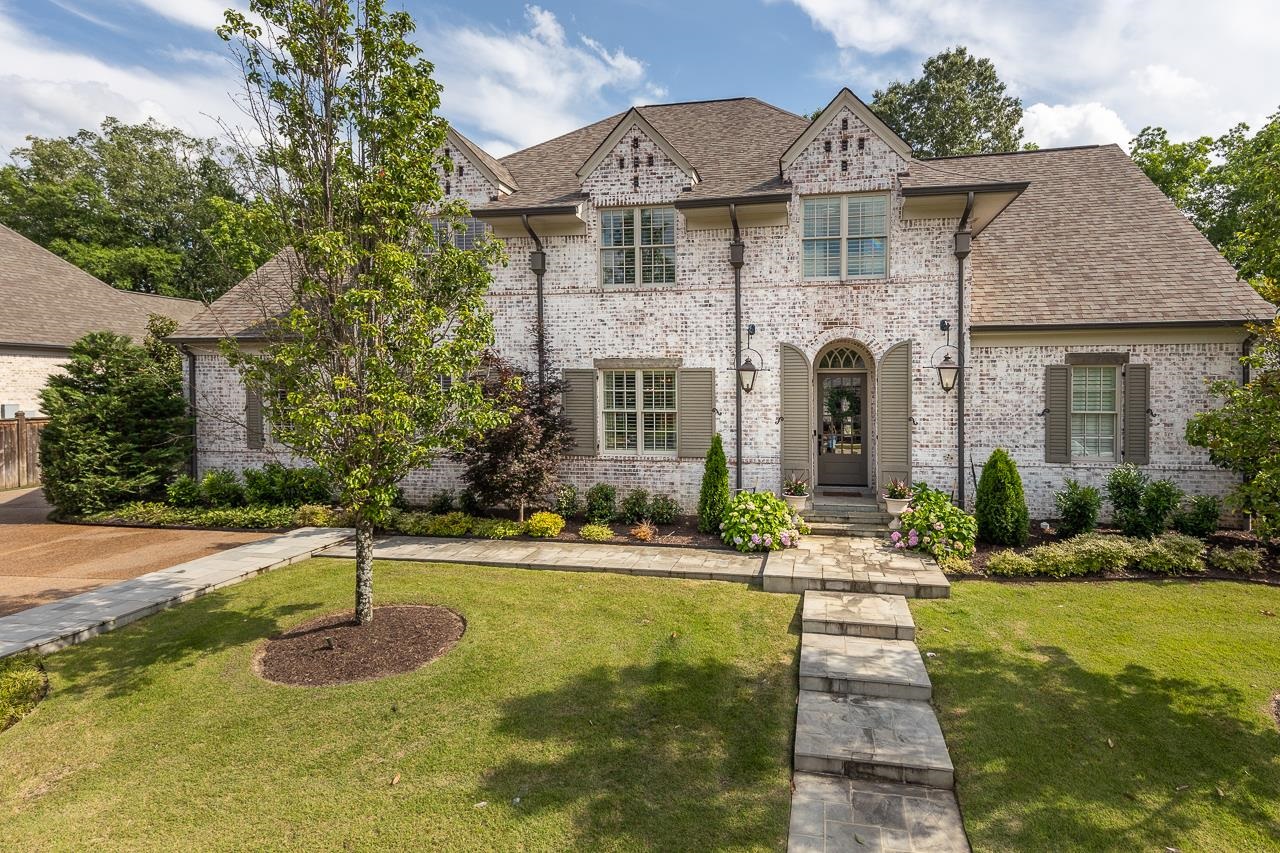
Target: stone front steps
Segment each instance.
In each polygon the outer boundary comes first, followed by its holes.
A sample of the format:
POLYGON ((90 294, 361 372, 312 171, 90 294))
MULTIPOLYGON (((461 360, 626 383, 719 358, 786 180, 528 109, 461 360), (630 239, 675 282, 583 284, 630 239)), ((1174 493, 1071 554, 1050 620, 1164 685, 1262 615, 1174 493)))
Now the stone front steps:
POLYGON ((812 534, 830 536, 838 536, 861 537, 883 539, 888 537, 890 533, 887 521, 883 523, 876 521, 844 521, 814 520, 806 519, 812 534))
POLYGON ((915 626, 905 598, 899 595, 887 595, 810 591, 804 594, 802 614, 802 631, 806 633, 818 633, 904 640, 915 640, 915 626))
POLYGON ((763 572, 764 591, 802 594, 807 590, 898 595, 913 598, 945 598, 949 596, 950 583, 935 562, 917 554, 891 549, 881 539, 814 536, 802 538, 798 548, 769 552, 763 572))
MULTIPOLYGON (((905 598, 899 595, 854 593, 811 588, 803 592, 801 650, 794 758, 793 796, 788 850, 793 851, 970 851, 953 790, 955 769, 931 703, 931 683, 914 639, 916 630, 905 598)), ((916 594, 928 586, 927 567, 909 583, 901 578, 896 581, 916 594)), ((950 595, 945 579, 928 591, 940 598, 950 595)), ((812 567, 791 574, 807 578, 812 567)), ((766 562, 765 589, 769 589, 769 566, 766 562)))
POLYGON ((800 689, 836 694, 852 694, 928 702, 931 697, 931 684, 918 650, 913 641, 826 634, 802 634, 799 680, 800 689))

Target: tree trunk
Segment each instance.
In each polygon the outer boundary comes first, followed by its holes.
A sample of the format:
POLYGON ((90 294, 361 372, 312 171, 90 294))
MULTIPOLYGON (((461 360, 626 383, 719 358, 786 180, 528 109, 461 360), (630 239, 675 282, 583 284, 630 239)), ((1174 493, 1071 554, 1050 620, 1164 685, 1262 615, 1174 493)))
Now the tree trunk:
POLYGON ((525 520, 525 502, 524 498, 520 498, 518 502, 518 522, 523 523, 525 520))
POLYGON ((356 521, 356 584, 355 611, 357 623, 362 625, 371 623, 373 616, 373 528, 370 522, 362 518, 356 521))

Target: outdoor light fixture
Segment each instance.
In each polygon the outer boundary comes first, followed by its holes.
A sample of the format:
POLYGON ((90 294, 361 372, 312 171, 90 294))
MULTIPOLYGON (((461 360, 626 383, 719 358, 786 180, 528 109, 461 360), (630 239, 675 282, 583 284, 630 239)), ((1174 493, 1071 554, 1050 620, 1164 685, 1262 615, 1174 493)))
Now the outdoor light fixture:
POLYGON ((756 324, 749 324, 747 328, 747 353, 742 362, 737 368, 738 377, 740 386, 744 392, 749 393, 753 390, 757 374, 766 368, 756 366, 749 353, 755 353, 763 364, 763 356, 757 351, 750 347, 750 339, 756 332, 756 324))
POLYGON ((940 383, 943 391, 947 393, 951 392, 954 388, 958 379, 961 369, 960 365, 956 364, 948 352, 936 367, 938 374, 940 383))

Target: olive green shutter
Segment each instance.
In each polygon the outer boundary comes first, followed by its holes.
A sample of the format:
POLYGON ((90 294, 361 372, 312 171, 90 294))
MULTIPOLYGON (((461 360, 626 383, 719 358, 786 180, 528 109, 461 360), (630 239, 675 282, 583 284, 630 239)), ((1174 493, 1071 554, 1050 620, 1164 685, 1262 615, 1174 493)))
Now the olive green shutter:
POLYGON ((263 448, 265 434, 261 395, 256 391, 247 387, 245 411, 246 425, 247 447, 254 450, 263 448))
POLYGON ((1045 414, 1045 461, 1052 463, 1069 463, 1071 458, 1070 449, 1070 367, 1066 365, 1046 365, 1044 402, 1045 414))
POLYGON ((1150 460, 1150 425, 1148 416, 1150 391, 1150 366, 1145 364, 1129 364, 1124 370, 1124 396, 1123 457, 1125 462, 1138 465, 1148 464, 1150 460))
POLYGON ((879 485, 882 489, 890 480, 911 481, 911 369, 912 346, 909 340, 892 347, 882 359, 877 378, 878 388, 878 418, 877 442, 880 476, 879 485))
POLYGON ((565 386, 562 397, 562 410, 570 421, 572 441, 567 455, 578 456, 595 456, 597 451, 596 426, 597 422, 596 387, 596 371, 588 369, 565 369, 563 373, 565 386))
POLYGON ((784 344, 781 348, 781 363, 782 465, 784 478, 802 477, 812 484, 813 478, 810 468, 810 454, 812 434, 811 413, 811 381, 808 361, 799 350, 784 344))
POLYGON ((709 448, 715 429, 714 370, 709 368, 686 368, 677 370, 677 455, 681 458, 703 458, 709 448))

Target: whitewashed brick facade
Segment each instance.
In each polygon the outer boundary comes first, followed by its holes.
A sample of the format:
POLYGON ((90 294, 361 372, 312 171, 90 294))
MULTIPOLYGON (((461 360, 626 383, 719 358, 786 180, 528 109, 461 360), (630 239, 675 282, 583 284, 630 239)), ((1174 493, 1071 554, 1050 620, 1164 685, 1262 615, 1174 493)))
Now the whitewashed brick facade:
MULTIPOLYGON (((938 322, 957 318, 956 259, 951 249, 958 219, 902 219, 899 176, 910 164, 850 110, 839 111, 782 175, 791 185, 787 224, 743 228, 747 259, 742 270, 743 325, 757 326, 749 345, 763 355, 763 369, 743 403, 743 483, 748 488, 777 490, 781 487, 780 346, 797 347, 811 363, 824 346, 839 341, 853 342, 870 353, 870 477, 876 472, 875 372, 884 353, 899 342, 912 341, 912 477, 948 491, 956 490, 957 397, 940 390, 933 354, 949 341, 938 322), (872 191, 890 194, 887 278, 823 283, 804 280, 801 269, 802 195, 872 191)), ((671 204, 679 200, 692 179, 638 125, 630 129, 583 180, 585 235, 542 237, 547 257, 545 312, 549 362, 554 369, 592 368, 597 359, 677 359, 682 367, 715 369, 716 424, 732 467, 736 451, 733 274, 728 258, 731 230, 693 230, 683 215, 676 217, 677 281, 673 286, 601 287, 599 207, 671 204)), ((1044 364, 1061 362, 1069 344, 1042 346, 977 346, 967 377, 967 459, 980 465, 995 445, 1010 448, 1021 468, 1033 517, 1052 515, 1052 495, 1066 475, 1097 483, 1112 464, 1065 466, 1044 463, 1042 421, 1044 364)), ((1208 406, 1204 377, 1234 376, 1239 344, 1219 343, 1133 343, 1131 359, 1152 364, 1151 474, 1172 477, 1194 492, 1223 493, 1232 480, 1182 439, 1187 416, 1208 406)), ((197 353, 198 468, 240 468, 282 456, 283 448, 246 451, 242 390, 233 372, 212 348, 197 353)), ((642 455, 570 457, 561 468, 564 480, 583 488, 597 482, 672 494, 688 510, 696 504, 702 460, 642 455)), ((535 368, 535 282, 527 264, 532 238, 506 238, 510 264, 497 270, 489 298, 501 354, 527 369, 535 368)), ((449 175, 451 195, 484 207, 499 191, 456 149, 454 163, 466 164, 466 176, 449 175)), ((409 498, 420 500, 436 489, 456 486, 456 467, 445 461, 405 482, 409 498)), ((966 264, 966 299, 973 275, 966 264)))
POLYGON ((67 359, 64 353, 30 350, 0 350, 0 404, 13 404, 28 415, 38 414, 41 410, 39 395, 51 375, 62 372, 67 359))

